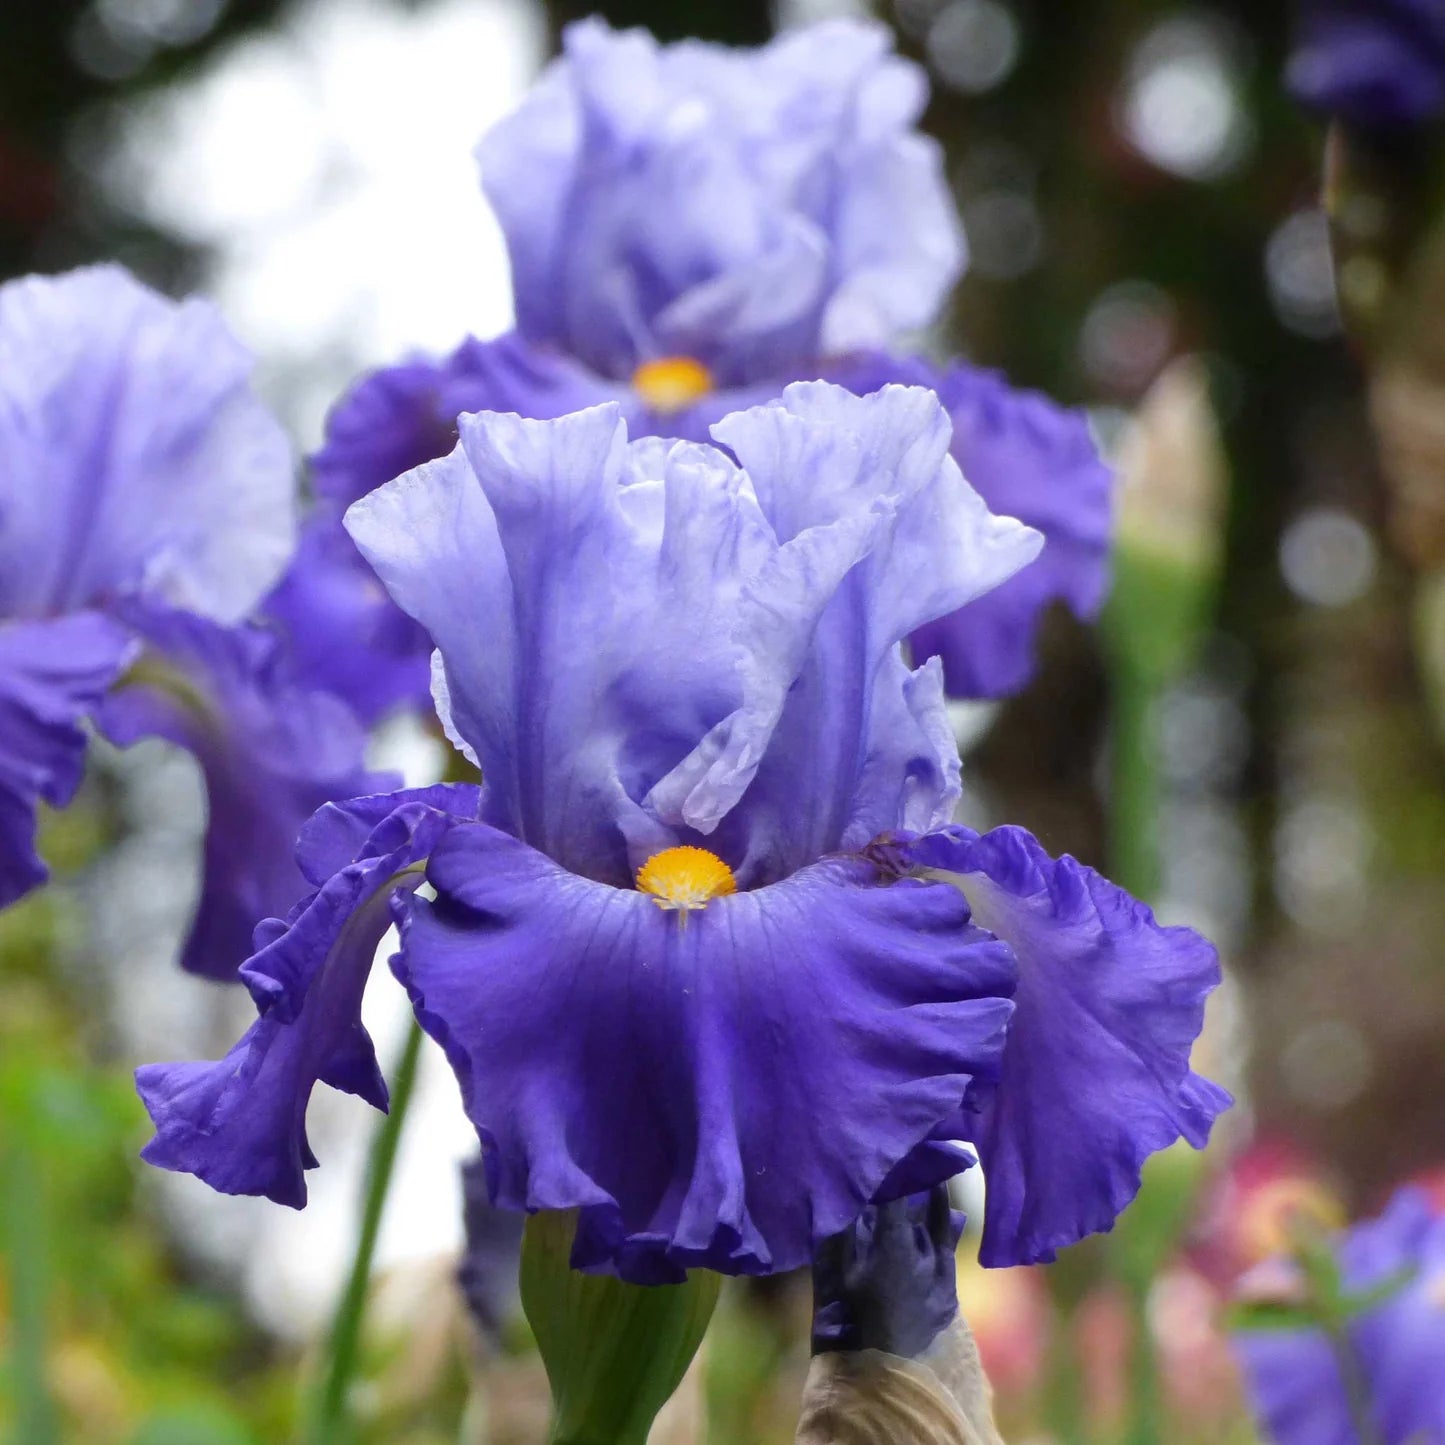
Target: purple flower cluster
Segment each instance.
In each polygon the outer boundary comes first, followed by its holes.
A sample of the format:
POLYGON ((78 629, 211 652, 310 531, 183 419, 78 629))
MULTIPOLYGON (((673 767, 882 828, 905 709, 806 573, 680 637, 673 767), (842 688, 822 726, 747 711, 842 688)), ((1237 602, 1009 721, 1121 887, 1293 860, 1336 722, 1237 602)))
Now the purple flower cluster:
POLYGON ((978 1158, 988 1178, 984 1250, 990 1264, 1038 1261, 1114 1220, 1136 1192, 1144 1158, 1181 1137, 1200 1145, 1229 1098, 1189 1067, 1218 965, 1213 949, 1017 828, 980 835, 954 824, 961 772, 946 696, 999 696, 1028 680, 1038 617, 1056 599, 1087 617, 1102 599, 1111 486, 1081 418, 962 363, 941 371, 889 348, 934 318, 963 254, 936 147, 917 132, 923 81, 872 25, 830 24, 747 54, 585 24, 518 113, 482 143, 483 176, 513 255, 517 330, 368 376, 337 406, 312 467, 316 502, 292 550, 290 464, 279 432, 246 386, 246 360, 207 308, 164 302, 113 271, 0 292, 0 699, 1 876, 12 895, 39 877, 30 847, 37 798, 60 803, 75 789, 86 716, 118 743, 157 734, 190 749, 207 775, 206 884, 185 964, 249 989, 258 1018, 225 1059, 142 1067, 137 1083, 157 1129, 145 1157, 227 1191, 305 1203, 308 1101, 318 1082, 388 1105, 360 1002, 382 935, 400 927, 392 969, 450 1063, 481 1142, 487 1200, 506 1211, 576 1211, 575 1266, 656 1284, 699 1266, 737 1275, 793 1269, 874 1210, 937 1188, 978 1158), (446 733, 484 782, 397 791, 361 767, 364 725, 429 693, 446 733))
MULTIPOLYGON (((325 445, 313 461, 319 491, 351 501, 403 470, 451 450, 460 413, 493 409, 545 420, 612 400, 633 434, 705 441, 724 415, 774 398, 788 382, 825 377, 863 395, 893 381, 935 389, 951 412, 954 457, 990 506, 1040 529, 1046 548, 1034 566, 969 610, 937 619, 909 640, 916 661, 940 655, 950 696, 985 699, 1017 692, 1032 677, 1035 629, 1055 600, 1087 620, 1103 603, 1112 517, 1112 481, 1081 416, 965 363, 939 370, 921 358, 887 350, 932 321, 963 260, 962 240, 936 145, 913 128, 926 98, 922 71, 891 53, 882 27, 838 21, 785 37, 756 53, 694 43, 661 48, 643 32, 614 33, 595 20, 569 28, 560 57, 522 107, 478 148, 484 186, 501 222, 512 260, 517 330, 490 342, 469 341, 443 360, 417 359, 366 376, 332 413, 325 445)), ((320 669, 368 670, 357 639, 385 636, 384 651, 412 681, 424 675, 428 644, 383 602, 330 512, 330 541, 316 542, 318 583, 300 563, 285 591, 310 601, 321 592, 342 626, 310 629, 320 669)))

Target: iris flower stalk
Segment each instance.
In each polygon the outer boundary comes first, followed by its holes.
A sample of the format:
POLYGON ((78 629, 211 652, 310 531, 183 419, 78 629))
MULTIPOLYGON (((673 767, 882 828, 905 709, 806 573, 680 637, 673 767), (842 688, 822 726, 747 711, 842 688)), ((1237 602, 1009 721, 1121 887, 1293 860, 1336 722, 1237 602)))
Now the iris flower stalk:
POLYGON ((951 822, 961 789, 938 661, 908 667, 902 639, 1008 578, 1040 549, 1036 532, 988 510, 950 457, 950 418, 931 391, 891 386, 863 399, 827 383, 804 383, 715 425, 717 446, 629 437, 615 403, 547 422, 491 412, 461 417, 459 446, 355 503, 346 524, 391 594, 435 641, 433 693, 446 732, 480 764, 484 781, 377 795, 324 806, 301 833, 297 858, 317 891, 257 933, 258 951, 241 969, 260 1016, 225 1060, 142 1067, 137 1082, 157 1129, 144 1157, 228 1191, 305 1204, 307 1099, 321 1081, 386 1107, 386 1091, 359 1009, 377 943, 395 921, 401 944, 391 963, 425 1031, 443 1047, 480 1140, 491 1203, 514 1212, 572 1212, 571 1267, 641 1286, 682 1285, 691 1270, 750 1276, 797 1268, 869 1206, 931 1188, 980 1159, 989 1181, 982 1256, 993 1265, 1039 1260, 1111 1222, 1137 1190, 1143 1159, 1181 1136, 1200 1146, 1229 1096, 1188 1067, 1218 960, 1203 938, 1169 927, 1097 874, 1012 827, 981 835, 951 822))

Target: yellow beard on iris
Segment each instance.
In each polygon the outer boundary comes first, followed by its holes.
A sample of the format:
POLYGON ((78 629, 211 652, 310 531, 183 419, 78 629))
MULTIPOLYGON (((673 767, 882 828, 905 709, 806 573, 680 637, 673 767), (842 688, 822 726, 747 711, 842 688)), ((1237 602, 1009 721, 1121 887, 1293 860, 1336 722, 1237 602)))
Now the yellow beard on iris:
POLYGON ((633 374, 632 385, 644 403, 654 412, 668 414, 684 410, 712 392, 714 384, 710 370, 701 362, 686 355, 655 359, 642 363, 633 374))
POLYGON ((649 858, 638 871, 635 882, 638 890, 648 894, 657 905, 665 910, 686 912, 703 908, 714 898, 736 893, 736 881, 730 867, 712 852, 696 847, 684 845, 666 849, 649 858))

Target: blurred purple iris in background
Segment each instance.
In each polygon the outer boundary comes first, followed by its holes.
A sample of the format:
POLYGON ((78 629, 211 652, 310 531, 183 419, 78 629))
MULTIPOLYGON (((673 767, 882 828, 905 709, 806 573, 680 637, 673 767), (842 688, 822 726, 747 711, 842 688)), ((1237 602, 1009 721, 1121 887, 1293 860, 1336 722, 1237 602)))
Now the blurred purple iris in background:
POLYGON ((1445 115, 1445 6, 1438 0, 1302 0, 1298 40, 1288 66, 1288 85, 1297 98, 1310 107, 1365 128, 1385 129, 1424 124, 1445 115))
POLYGON ((259 952, 242 968, 261 1017, 223 1062, 144 1067, 137 1080, 158 1130, 146 1157, 227 1190, 305 1203, 306 1103, 318 1079, 383 1105, 386 1093, 358 1010, 377 942, 395 917, 403 940, 393 963, 424 1028, 444 1047, 481 1140, 490 1199, 507 1210, 578 1210, 574 1264, 656 1284, 697 1265, 733 1274, 798 1267, 868 1206, 933 1187, 973 1161, 955 1140, 978 1139, 989 1181, 987 1236, 992 1263, 1034 1259, 1110 1223, 1136 1190, 1141 1159, 1182 1135, 1199 1144, 1228 1097, 1190 1072, 1188 1059, 1218 962, 1197 934, 1157 926, 1148 911, 1070 859, 1053 860, 1021 829, 980 837, 948 826, 959 795, 959 766, 936 660, 909 671, 901 641, 1010 577, 1039 550, 1038 534, 989 512, 950 457, 950 418, 933 392, 893 385, 867 397, 810 382, 713 428, 725 448, 628 436, 615 404, 549 422, 493 413, 462 416, 458 448, 363 497, 346 524, 394 598, 437 642, 436 703, 447 733, 481 764, 486 786, 421 789, 324 807, 303 833, 298 859, 318 891, 258 934, 259 952))
POLYGON ((1345 1290, 1358 1296, 1378 1288, 1384 1296, 1357 1315, 1347 1329, 1348 1361, 1341 1360, 1340 1346, 1316 1330, 1272 1328, 1237 1334, 1235 1340, 1255 1407, 1272 1440, 1281 1445, 1359 1445, 1355 1409, 1366 1410, 1381 1445, 1401 1445, 1445 1439, 1445 1217, 1424 1190, 1409 1187, 1399 1192, 1378 1218, 1355 1226, 1340 1237, 1335 1250, 1345 1290), (1359 1398, 1352 1404, 1346 1371, 1356 1377, 1359 1398))
POLYGON ((272 657, 277 639, 243 624, 284 566, 293 542, 293 459, 283 431, 250 388, 251 359, 207 302, 169 302, 115 267, 98 267, 55 278, 32 277, 0 287, 0 721, 0 907, 46 877, 35 847, 37 803, 64 806, 81 781, 88 717, 119 744, 158 734, 194 752, 206 776, 210 804, 203 897, 183 963, 217 977, 231 976, 250 951, 254 925, 295 902, 305 884, 289 855, 297 827, 320 803, 379 783, 361 767, 363 734, 340 702, 305 693, 289 682, 272 657))
POLYGON ((517 330, 491 342, 468 341, 444 360, 417 358, 366 377, 335 407, 314 466, 323 505, 298 564, 275 605, 312 607, 314 675, 368 669, 390 704, 413 694, 425 668, 426 643, 375 594, 374 580, 340 533, 335 506, 451 449, 460 413, 485 409, 550 419, 609 400, 619 405, 631 432, 702 441, 723 415, 775 397, 789 381, 824 377, 863 395, 891 381, 934 387, 952 413, 955 458, 991 507, 1043 532, 1044 554, 988 603, 937 620, 912 639, 915 661, 941 655, 950 695, 993 698, 1019 690, 1033 673, 1034 633, 1043 610, 1058 598, 1083 618, 1096 613, 1106 588, 1112 482, 1081 416, 967 365, 940 372, 920 359, 884 352, 935 320, 963 262, 962 236, 936 143, 916 129, 927 95, 923 71, 893 53, 885 27, 841 20, 794 32, 755 52, 693 42, 663 47, 642 31, 613 32, 597 19, 568 28, 563 51, 516 113, 496 127, 478 147, 484 188, 504 228, 512 263, 517 330), (392 661, 380 675, 338 627, 316 626, 329 605, 339 625, 364 616, 363 630, 392 661))

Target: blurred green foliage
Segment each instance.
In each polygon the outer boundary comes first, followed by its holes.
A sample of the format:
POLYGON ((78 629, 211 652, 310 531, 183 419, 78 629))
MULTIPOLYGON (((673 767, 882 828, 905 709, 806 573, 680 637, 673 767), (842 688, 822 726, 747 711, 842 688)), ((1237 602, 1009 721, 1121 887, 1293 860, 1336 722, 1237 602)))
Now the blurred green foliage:
MULTIPOLYGON (((0 1158, 3 1162, 4 1234, 9 1286, 3 1298, 5 1365, 0 1420, 28 1445, 50 1439, 120 1445, 231 1445, 284 1438, 293 1388, 286 1366, 219 1285, 190 1277, 172 1255, 135 1161, 148 1127, 127 1068, 96 1057, 93 1018, 59 969, 75 901, 60 889, 32 897, 0 916, 0 1158), (48 1363, 37 1378, 36 1357, 48 1363)), ((84 851, 84 810, 53 820, 46 832, 46 853, 65 867, 84 851)))

